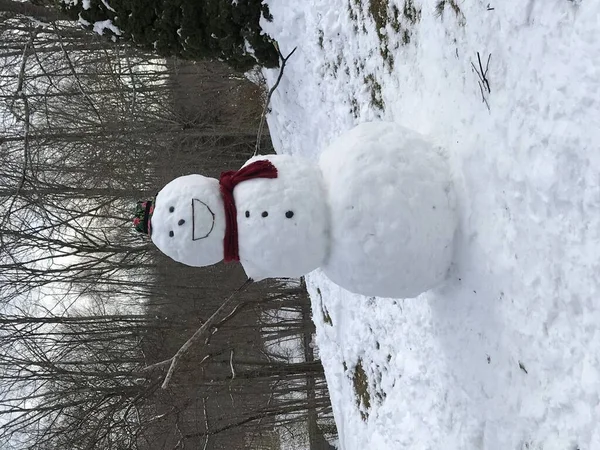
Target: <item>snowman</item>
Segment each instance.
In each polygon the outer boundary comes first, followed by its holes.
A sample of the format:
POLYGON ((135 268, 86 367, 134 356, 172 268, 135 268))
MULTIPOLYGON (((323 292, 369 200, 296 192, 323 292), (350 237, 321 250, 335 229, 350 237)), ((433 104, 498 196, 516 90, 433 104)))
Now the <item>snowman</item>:
POLYGON ((452 258, 454 236, 457 225, 453 188, 446 158, 441 150, 427 142, 421 135, 393 123, 364 123, 345 133, 322 152, 318 162, 288 155, 255 156, 238 171, 224 172, 218 180, 200 175, 187 175, 171 181, 158 194, 153 202, 145 202, 136 221, 137 229, 149 234, 157 247, 174 260, 192 266, 207 266, 223 260, 240 262, 249 278, 257 280, 273 277, 299 277, 319 268, 335 283, 351 292, 371 296, 402 298, 413 297, 442 283, 446 277, 452 258))

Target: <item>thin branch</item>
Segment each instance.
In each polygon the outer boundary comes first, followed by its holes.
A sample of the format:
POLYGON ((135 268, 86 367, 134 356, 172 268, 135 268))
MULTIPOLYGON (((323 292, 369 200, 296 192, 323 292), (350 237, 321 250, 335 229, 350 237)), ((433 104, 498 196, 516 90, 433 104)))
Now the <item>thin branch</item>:
POLYGON ((227 316, 218 323, 214 325, 215 329, 221 328, 224 324, 236 316, 240 309, 246 306, 252 302, 239 302, 235 307, 228 316, 227 316))
POLYGON ((210 433, 208 417, 206 402, 206 398, 204 396, 202 400, 203 402, 203 408, 205 420, 205 426, 207 434, 206 435, 203 450, 207 449, 210 437, 210 433))
POLYGON ((490 107, 486 97, 485 96, 483 87, 481 82, 479 80, 478 83, 480 90, 482 98, 482 101, 486 106, 488 110, 489 111, 490 111, 490 107))
POLYGON ((8 207, 0 225, 0 228, 3 228, 11 213, 12 209, 24 186, 27 176, 27 164, 30 159, 29 155, 30 121, 30 110, 27 96, 24 91, 26 65, 28 57, 28 49, 32 46, 37 34, 37 29, 34 33, 32 29, 29 41, 25 45, 23 51, 23 55, 19 72, 17 87, 15 94, 15 99, 20 98, 24 104, 24 130, 23 143, 24 147, 23 164, 20 180, 15 193, 8 207))
POLYGON ((55 23, 53 23, 53 27, 56 33, 58 41, 71 72, 76 81, 78 86, 81 93, 86 99, 90 105, 97 117, 101 125, 103 124, 102 118, 94 102, 90 96, 85 90, 80 78, 78 75, 67 50, 64 45, 62 39, 55 23))
POLYGON ((273 94, 277 88, 283 76, 285 66, 288 60, 294 53, 298 49, 295 47, 285 58, 277 47, 277 49, 279 56, 281 60, 281 66, 278 77, 274 85, 269 91, 266 99, 259 126, 255 148, 254 157, 258 154, 260 150, 260 143, 262 136, 266 116, 270 102, 271 98, 273 94))
POLYGON ((482 101, 486 106, 489 112, 490 108, 488 101, 486 97, 486 93, 490 95, 491 91, 490 84, 487 75, 489 69, 489 65, 491 57, 491 54, 489 54, 487 60, 486 65, 484 70, 481 60, 480 54, 481 53, 477 52, 477 56, 479 69, 471 62, 472 69, 473 69, 479 78, 478 83, 482 97, 482 101))
POLYGON ((189 350, 192 345, 205 338, 208 333, 210 333, 215 322, 219 321, 224 316, 228 315, 231 309, 233 309, 231 305, 237 294, 247 288, 253 281, 252 278, 248 278, 238 289, 231 294, 215 312, 188 340, 177 352, 170 360, 170 365, 167 374, 161 387, 167 389, 179 362, 185 353, 189 350))
POLYGON ((230 359, 229 364, 230 362, 231 376, 231 380, 234 380, 236 376, 236 374, 235 369, 233 363, 234 351, 232 348, 230 355, 230 359))
POLYGON ((485 89, 488 93, 492 93, 491 92, 489 81, 487 78, 487 74, 489 69, 489 65, 491 57, 491 54, 489 54, 486 64, 486 68, 484 70, 481 61, 480 54, 478 51, 477 54, 479 69, 476 68, 472 61, 471 64, 472 67, 478 76, 485 89))

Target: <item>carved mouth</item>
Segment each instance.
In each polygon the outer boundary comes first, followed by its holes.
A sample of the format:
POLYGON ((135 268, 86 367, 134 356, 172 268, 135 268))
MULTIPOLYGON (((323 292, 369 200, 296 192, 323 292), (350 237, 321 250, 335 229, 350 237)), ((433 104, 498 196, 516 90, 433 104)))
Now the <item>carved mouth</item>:
POLYGON ((209 236, 213 229, 215 224, 215 215, 207 204, 197 199, 192 199, 192 241, 203 239, 209 236))

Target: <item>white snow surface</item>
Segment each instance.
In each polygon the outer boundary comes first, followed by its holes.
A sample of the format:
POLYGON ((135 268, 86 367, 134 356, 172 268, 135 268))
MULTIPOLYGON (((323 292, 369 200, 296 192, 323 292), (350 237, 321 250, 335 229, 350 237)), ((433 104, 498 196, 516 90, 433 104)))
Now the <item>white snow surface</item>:
POLYGON ((277 178, 259 178, 243 181, 236 186, 233 192, 237 210, 238 240, 240 261, 247 275, 256 280, 272 277, 299 277, 321 266, 329 250, 329 219, 321 174, 315 162, 304 158, 285 155, 270 155, 251 158, 246 164, 259 160, 269 160, 277 169, 277 178))
MULTIPOLYGON (((103 35, 105 30, 107 29, 113 32, 117 36, 121 36, 122 33, 120 29, 115 25, 113 23, 110 19, 106 19, 106 20, 94 22, 93 31, 98 34, 103 35)), ((81 23, 86 25, 83 22, 81 23)))
POLYGON ((352 292, 367 295, 414 297, 440 284, 447 276, 453 254, 453 243, 456 227, 456 212, 453 187, 446 156, 442 150, 431 145, 424 137, 393 122, 376 121, 363 123, 344 133, 322 152, 319 161, 326 187, 331 225, 330 251, 322 270, 330 280, 352 292))
MULTIPOLYGON (((400 25, 377 29, 368 11, 369 4, 345 0, 269 1, 274 20, 262 24, 285 54, 298 46, 272 99, 269 125, 277 151, 315 158, 334 138, 357 123, 380 118, 393 121, 434 138, 448 152, 455 179, 460 226, 452 276, 446 284, 415 299, 368 298, 343 291, 318 270, 308 276, 319 349, 325 367, 342 449, 600 450, 600 150, 600 3, 590 0, 459 2, 460 16, 448 4, 440 18, 436 12, 437 0, 413 0, 420 15, 413 25, 404 15, 404 0, 388 0, 398 8, 400 25), (368 377, 369 405, 357 404, 353 376, 358 361, 368 377), (478 51, 485 71, 488 54, 492 54, 486 75, 491 93, 478 87, 478 51), (381 47, 387 47, 395 63, 390 64, 381 47)), ((271 86, 278 75, 276 70, 264 72, 271 86)))

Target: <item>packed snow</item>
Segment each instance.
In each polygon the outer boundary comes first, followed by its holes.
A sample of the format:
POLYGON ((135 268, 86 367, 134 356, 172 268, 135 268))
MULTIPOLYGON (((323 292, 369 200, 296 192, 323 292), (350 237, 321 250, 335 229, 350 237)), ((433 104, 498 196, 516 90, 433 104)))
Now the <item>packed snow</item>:
POLYGON ((426 141, 422 136, 392 122, 365 122, 343 134, 322 152, 319 161, 326 187, 331 224, 330 250, 322 270, 329 279, 345 289, 358 294, 394 297, 413 297, 440 284, 447 275, 452 259, 457 218, 454 190, 446 153, 426 141))
MULTIPOLYGON (((287 64, 283 78, 272 99, 269 125, 277 151, 316 159, 331 141, 359 122, 389 120, 428 136, 450 154, 461 224, 451 274, 444 286, 412 299, 369 298, 345 292, 318 270, 307 276, 317 330, 317 342, 330 389, 342 449, 589 450, 600 449, 600 310, 598 305, 600 245, 600 3, 589 0, 475 2, 390 0, 386 2, 349 0, 268 1, 274 20, 262 24, 285 54, 299 47, 287 64)), ((264 71, 270 86, 276 81, 278 71, 264 71)))
MULTIPOLYGON (((106 19, 108 20, 98 21, 94 22, 93 29, 94 32, 100 35, 104 35, 104 30, 107 29, 113 32, 116 36, 120 36, 122 33, 120 29, 116 26, 113 23, 110 19, 106 19)), ((87 24, 81 21, 82 25, 86 25, 87 24)))
POLYGON ((214 264, 223 259, 223 241, 225 234, 225 212, 220 194, 218 180, 197 174, 191 174, 174 179, 161 189, 156 198, 149 229, 153 243, 165 254, 176 261, 192 266, 204 266, 214 264))
POLYGON ((224 172, 218 181, 198 174, 182 176, 168 183, 159 193, 155 202, 144 202, 144 232, 150 232, 153 241, 161 251, 177 261, 193 266, 211 265, 223 259, 240 261, 248 277, 257 281, 267 278, 300 277, 320 267, 330 280, 352 293, 393 297, 413 297, 440 285, 447 276, 453 258, 457 221, 455 194, 446 152, 426 141, 421 135, 392 122, 375 121, 360 124, 344 134, 325 149, 317 162, 295 155, 259 155, 248 160, 240 170, 224 172))

